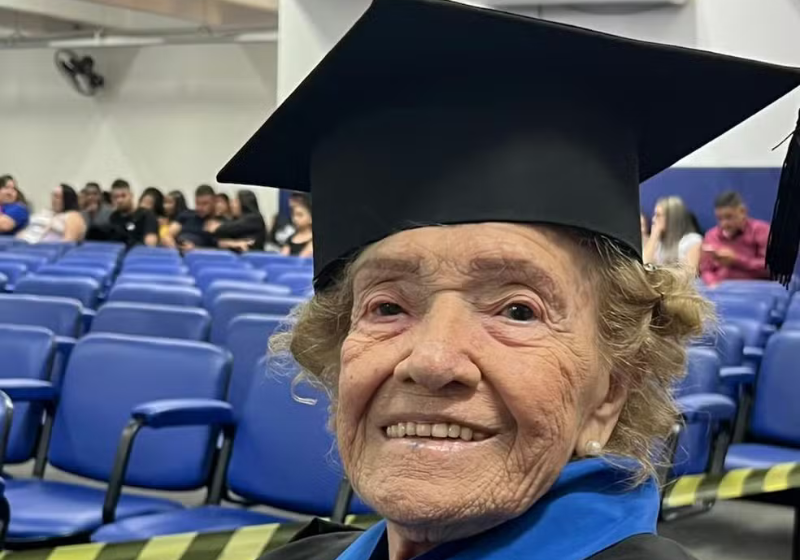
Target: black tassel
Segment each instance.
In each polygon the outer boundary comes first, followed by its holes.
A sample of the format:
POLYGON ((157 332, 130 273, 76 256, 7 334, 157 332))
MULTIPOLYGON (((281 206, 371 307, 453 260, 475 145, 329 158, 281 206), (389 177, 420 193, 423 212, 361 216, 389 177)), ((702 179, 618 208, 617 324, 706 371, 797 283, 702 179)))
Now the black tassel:
POLYGON ((789 144, 786 158, 783 164, 774 210, 766 253, 766 264, 773 279, 787 287, 791 280, 794 270, 800 246, 800 116, 795 129, 776 149, 788 140, 789 144))

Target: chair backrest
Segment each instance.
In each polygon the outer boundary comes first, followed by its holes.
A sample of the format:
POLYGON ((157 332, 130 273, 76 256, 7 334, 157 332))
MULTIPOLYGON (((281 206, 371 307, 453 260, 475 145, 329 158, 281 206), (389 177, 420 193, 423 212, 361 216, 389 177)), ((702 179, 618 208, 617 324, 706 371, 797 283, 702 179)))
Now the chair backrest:
POLYGON ((292 293, 289 287, 276 284, 244 282, 233 280, 214 280, 204 291, 204 307, 210 310, 214 302, 222 293, 237 293, 259 295, 282 296, 291 296, 292 293))
POLYGON ((179 255, 170 253, 160 254, 153 254, 141 253, 139 254, 129 254, 125 259, 123 263, 123 269, 135 265, 173 266, 177 267, 183 264, 179 255))
POLYGON ((210 317, 207 311, 201 308, 184 307, 135 303, 114 302, 106 304, 99 309, 92 323, 91 332, 95 333, 100 332, 128 335, 143 336, 201 341, 207 339, 210 323, 210 317))
POLYGON ((54 262, 61 254, 60 250, 50 247, 39 247, 36 245, 20 245, 12 248, 7 254, 13 254, 32 255, 46 258, 48 262, 54 262))
POLYGON ((252 268, 263 268, 268 265, 273 264, 294 264, 297 257, 286 256, 280 253, 270 253, 258 251, 251 251, 242 254, 241 259, 251 264, 252 268))
POLYGON ((64 297, 77 300, 84 306, 90 308, 96 307, 101 287, 96 280, 86 277, 62 277, 41 275, 37 273, 22 278, 16 283, 15 294, 25 294, 64 297))
POLYGON ((702 393, 718 393, 720 388, 720 359, 716 351, 710 348, 696 347, 690 347, 687 351, 687 358, 686 375, 675 389, 675 396, 681 396, 702 393))
POLYGON ((0 272, 0 293, 7 291, 6 290, 6 286, 8 283, 8 277, 0 272))
POLYGON ((0 271, 7 279, 7 286, 10 288, 14 286, 20 277, 24 276, 27 272, 28 268, 26 264, 22 263, 0 261, 0 271))
POLYGON ((143 245, 137 245, 128 251, 128 256, 137 256, 141 255, 152 256, 169 256, 180 257, 180 253, 177 249, 165 247, 151 247, 143 245))
POLYGON ((781 327, 781 331, 783 332, 796 331, 800 331, 800 319, 796 319, 798 320, 793 320, 784 322, 781 327))
POLYGON ((800 405, 800 376, 797 371, 800 360, 800 332, 794 331, 785 332, 781 331, 770 338, 765 350, 757 380, 754 401, 750 419, 750 434, 758 439, 800 448, 800 405))
POLYGON ((788 306, 787 311, 785 318, 785 322, 800 320, 800 296, 794 295, 791 300, 788 306))
POLYGON ((129 273, 125 272, 118 276, 114 285, 129 284, 135 284, 139 285, 144 284, 194 286, 195 282, 194 278, 190 276, 162 274, 129 273))
POLYGON ((197 285, 201 290, 205 291, 211 283, 217 280, 231 280, 255 283, 260 283, 264 281, 266 277, 266 272, 262 270, 239 268, 220 267, 216 266, 212 267, 205 267, 199 270, 195 275, 197 285))
POLYGON ((106 258, 96 259, 88 257, 74 256, 66 256, 63 258, 58 260, 56 264, 60 266, 78 267, 85 268, 98 268, 104 270, 108 274, 112 273, 115 269, 117 264, 115 260, 106 258))
MULTIPOLYGON (((55 349, 55 337, 52 331, 39 327, 0 324, 0 356, 2 356, 2 367, 0 367, 0 378, 15 378, 47 380, 51 373, 55 349)), ((42 411, 40 406, 18 402, 14 404, 13 419, 5 457, 7 463, 15 464, 27 461, 32 457, 40 428, 42 411)))
POLYGON ((184 257, 184 261, 190 266, 201 261, 219 263, 219 267, 239 260, 238 255, 226 250, 198 249, 187 253, 184 257))
POLYGON ((160 305, 171 305, 191 307, 200 307, 202 300, 202 293, 196 288, 190 286, 172 285, 159 286, 155 285, 137 285, 124 283, 113 287, 107 299, 110 302, 136 302, 160 305))
POLYGON ((293 257, 294 261, 289 263, 272 263, 264 265, 262 268, 267 271, 267 281, 274 282, 283 275, 290 273, 302 273, 304 272, 313 276, 313 268, 302 263, 300 259, 293 257))
POLYGON ((724 323, 704 334, 702 338, 695 343, 696 345, 710 347, 715 349, 720 358, 722 368, 723 367, 739 366, 743 364, 744 337, 741 329, 738 325, 729 323, 724 323))
POLYGON ((142 264, 135 262, 129 264, 124 264, 121 273, 124 274, 148 274, 171 275, 184 275, 188 274, 188 268, 179 263, 142 264))
MULTIPOLYGON (((49 450, 49 462, 62 470, 97 480, 108 481, 122 430, 130 419, 130 411, 139 404, 156 400, 189 398, 225 399, 231 358, 228 352, 206 343, 104 334, 90 334, 77 343, 73 351, 64 377, 49 450)), ((186 490, 201 487, 208 479, 217 431, 204 427, 185 427, 166 430, 142 430, 135 443, 126 480, 127 484, 148 488, 186 490)))
POLYGON ((189 264, 189 270, 192 275, 196 277, 202 271, 209 268, 225 268, 231 270, 253 270, 250 264, 240 259, 230 261, 208 260, 200 260, 195 260, 189 264))
POLYGON ((94 267, 75 266, 56 264, 50 264, 40 267, 36 272, 40 275, 63 277, 80 277, 91 278, 104 285, 108 281, 110 274, 109 270, 98 266, 94 267))
POLYGON ((708 297, 714 305, 717 313, 724 321, 736 318, 753 319, 761 322, 765 324, 769 323, 773 305, 766 301, 752 298, 741 294, 733 294, 715 293, 708 297))
POLYGON ((34 326, 43 327, 50 330, 57 336, 77 337, 80 331, 83 310, 79 301, 73 299, 58 297, 12 294, 0 294, 0 321, 9 324, 34 326))
POLYGON ((246 314, 235 318, 230 322, 226 335, 226 347, 231 353, 233 357, 233 366, 230 384, 228 400, 232 405, 236 414, 240 414, 244 402, 251 386, 255 367, 259 360, 266 356, 269 338, 286 320, 284 316, 268 315, 246 314))
POLYGON ((765 280, 730 280, 721 282, 715 290, 721 293, 769 294, 773 295, 778 305, 785 307, 791 296, 791 292, 782 285, 776 282, 765 280))
MULTIPOLYGON (((303 404, 293 398, 292 381, 293 373, 289 368, 277 372, 270 359, 266 358, 257 364, 248 396, 239 419, 228 476, 229 487, 237 494, 254 501, 282 509, 311 515, 328 516, 332 512, 339 484, 343 475, 333 436, 327 428, 329 403, 324 393, 307 385, 299 384, 293 389, 298 397, 317 399, 316 404, 303 404)), ((353 512, 364 512, 355 502, 353 512)))
POLYGON ((125 250, 126 246, 123 242, 99 241, 84 241, 78 248, 78 250, 89 250, 99 252, 121 253, 125 250))
POLYGON ((22 254, 5 251, 0 253, 0 263, 5 263, 9 262, 16 263, 20 263, 25 264, 28 270, 35 271, 47 264, 48 260, 46 257, 40 255, 30 254, 22 254))
POLYGON ((243 294, 239 293, 222 293, 213 303, 211 307, 212 324, 210 337, 210 341, 216 344, 225 345, 227 333, 231 321, 239 315, 248 314, 254 314, 287 316, 293 308, 305 301, 301 298, 243 294))
POLYGON ((309 270, 307 271, 285 273, 273 281, 279 284, 289 287, 294 295, 303 295, 309 290, 313 289, 313 273, 309 270))
POLYGON ((768 335, 765 331, 766 324, 759 320, 734 317, 724 319, 725 324, 733 325, 738 328, 743 337, 745 347, 755 347, 764 348, 768 339, 768 335))

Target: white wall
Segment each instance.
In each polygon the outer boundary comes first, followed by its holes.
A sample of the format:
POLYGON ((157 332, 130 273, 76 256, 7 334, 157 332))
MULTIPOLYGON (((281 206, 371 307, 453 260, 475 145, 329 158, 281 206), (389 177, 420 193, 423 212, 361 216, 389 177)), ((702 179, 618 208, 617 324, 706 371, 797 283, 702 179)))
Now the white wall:
MULTIPOLYGON (((596 10, 582 10, 566 8, 543 8, 533 13, 545 18, 574 24, 640 39, 700 48, 733 55, 759 59, 774 63, 800 67, 800 0, 689 0, 689 4, 682 8, 620 9, 615 13, 598 14, 596 10)), ((703 166, 724 167, 747 166, 780 166, 785 156, 785 148, 772 152, 772 148, 794 129, 800 104, 800 90, 795 92, 681 162, 682 166, 703 166)))
MULTIPOLYGON (((78 187, 93 179, 106 189, 116 177, 127 178, 138 192, 150 184, 166 190, 181 189, 190 197, 197 184, 214 182, 215 173, 276 107, 276 48, 274 44, 169 46, 142 48, 116 48, 90 51, 107 82, 107 90, 95 98, 82 97, 72 90, 53 65, 53 50, 0 50, 0 173, 15 174, 22 188, 38 207, 49 204, 49 191, 60 181, 78 187)), ((265 216, 275 211, 278 198, 274 189, 256 189, 265 216)))

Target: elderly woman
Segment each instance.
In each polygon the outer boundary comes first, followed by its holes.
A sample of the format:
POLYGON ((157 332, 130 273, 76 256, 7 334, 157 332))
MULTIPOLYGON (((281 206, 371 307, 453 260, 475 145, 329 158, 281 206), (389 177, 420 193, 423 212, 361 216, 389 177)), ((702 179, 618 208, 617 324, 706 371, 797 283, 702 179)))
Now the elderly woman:
MULTIPOLYGON (((660 499, 654 472, 659 447, 679 418, 669 390, 683 373, 687 338, 699 334, 708 309, 688 275, 675 269, 642 265, 638 185, 799 84, 797 72, 716 55, 638 42, 438 0, 379 0, 219 175, 221 181, 311 190, 315 201, 315 296, 299 313, 293 331, 275 343, 287 346, 301 366, 328 388, 333 399, 333 420, 344 469, 357 494, 386 519, 362 534, 318 523, 269 558, 364 560, 515 558, 550 560, 688 559, 678 545, 655 536, 660 499), (745 91, 732 87, 739 80, 754 80, 745 91)), ((793 258, 771 261, 783 275, 793 258)))

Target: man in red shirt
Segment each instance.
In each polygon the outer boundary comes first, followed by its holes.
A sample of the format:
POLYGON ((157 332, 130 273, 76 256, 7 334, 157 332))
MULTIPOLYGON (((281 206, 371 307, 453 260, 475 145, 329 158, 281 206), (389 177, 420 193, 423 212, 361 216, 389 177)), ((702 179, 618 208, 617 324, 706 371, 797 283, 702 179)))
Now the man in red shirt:
POLYGON ((732 190, 719 195, 715 201, 715 214, 718 225, 705 234, 700 265, 701 277, 705 284, 712 286, 724 280, 769 279, 769 274, 765 267, 766 248, 769 235, 769 223, 748 217, 747 210, 740 195, 732 190))

